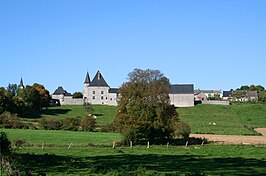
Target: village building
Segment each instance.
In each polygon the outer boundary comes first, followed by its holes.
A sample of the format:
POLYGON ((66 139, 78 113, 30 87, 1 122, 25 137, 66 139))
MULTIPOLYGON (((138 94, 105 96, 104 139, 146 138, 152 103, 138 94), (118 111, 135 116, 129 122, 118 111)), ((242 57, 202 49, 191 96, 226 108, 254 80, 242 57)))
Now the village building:
MULTIPOLYGON (((99 70, 91 81, 88 71, 85 77, 83 94, 83 98, 75 98, 69 93, 60 86, 56 90, 52 95, 52 99, 59 101, 61 105, 81 105, 85 103, 110 105, 117 106, 119 100, 119 96, 118 88, 112 88, 108 85, 100 71, 99 70)), ((194 106, 194 84, 174 84, 170 86, 170 90, 169 95, 171 104, 177 107, 189 107, 194 106)))

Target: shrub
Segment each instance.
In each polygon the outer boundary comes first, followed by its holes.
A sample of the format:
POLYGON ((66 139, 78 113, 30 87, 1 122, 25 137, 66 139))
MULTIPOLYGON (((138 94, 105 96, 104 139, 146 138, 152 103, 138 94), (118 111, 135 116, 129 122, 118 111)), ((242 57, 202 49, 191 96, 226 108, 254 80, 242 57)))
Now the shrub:
POLYGON ((179 137, 188 138, 189 138, 189 134, 191 133, 191 130, 188 124, 184 122, 176 122, 174 127, 175 131, 174 132, 175 136, 179 137))
POLYGON ((101 132, 115 132, 115 128, 113 124, 109 124, 101 126, 100 131, 101 132))
POLYGON ((41 125, 39 126, 43 129, 48 130, 60 130, 62 127, 62 122, 60 120, 54 119, 42 119, 39 124, 41 125))
POLYGON ((86 116, 82 118, 81 121, 80 126, 81 126, 83 131, 93 131, 95 129, 96 125, 96 120, 91 116, 86 116))
POLYGON ((62 122, 62 129, 65 130, 77 131, 80 127, 80 119, 78 118, 65 118, 62 122))

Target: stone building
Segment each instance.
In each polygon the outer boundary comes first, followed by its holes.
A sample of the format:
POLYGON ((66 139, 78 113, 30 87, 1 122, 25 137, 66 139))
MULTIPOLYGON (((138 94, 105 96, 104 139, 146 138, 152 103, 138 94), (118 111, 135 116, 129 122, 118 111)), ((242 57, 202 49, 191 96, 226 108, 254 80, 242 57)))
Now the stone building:
POLYGON ((116 106, 117 105, 118 95, 118 89, 116 88, 109 88, 111 87, 107 84, 100 71, 98 71, 94 77, 92 81, 90 81, 90 78, 88 73, 88 71, 84 82, 84 85, 83 98, 86 100, 84 101, 92 104, 101 104, 112 105, 116 106))
POLYGON ((189 107, 194 106, 194 85, 192 84, 172 84, 174 85, 170 85, 170 90, 169 95, 171 104, 172 104, 176 107, 189 107))
MULTIPOLYGON (((59 87, 52 95, 53 100, 59 100, 61 105, 82 105, 83 103, 98 104, 110 105, 117 106, 119 99, 119 94, 117 88, 112 88, 108 85, 100 71, 99 70, 91 81, 88 71, 84 82, 83 99, 73 98, 74 97, 61 87, 59 87)), ((187 107, 194 106, 194 84, 175 84, 170 86, 170 90, 169 95, 171 103, 172 104, 177 107, 187 107)))

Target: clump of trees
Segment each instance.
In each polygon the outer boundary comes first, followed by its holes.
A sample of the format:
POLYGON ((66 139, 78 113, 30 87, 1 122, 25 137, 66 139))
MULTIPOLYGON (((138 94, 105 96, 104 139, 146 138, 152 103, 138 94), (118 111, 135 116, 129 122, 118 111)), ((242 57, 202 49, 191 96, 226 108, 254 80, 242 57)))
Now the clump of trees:
POLYGON ((117 131, 122 133, 124 137, 125 142, 133 141, 135 143, 140 143, 146 141, 154 143, 160 143, 170 139, 174 137, 174 132, 177 130, 178 114, 174 106, 170 104, 169 93, 170 84, 168 79, 158 70, 147 70, 135 69, 134 71, 128 74, 128 82, 124 83, 119 90, 121 97, 118 106, 117 113, 114 120, 114 126, 117 131))
POLYGON ((0 89, 0 114, 1 114, 6 111, 20 115, 22 115, 29 112, 38 111, 42 110, 42 108, 48 107, 50 103, 51 97, 48 90, 42 85, 40 84, 35 83, 31 86, 27 85, 26 88, 22 89, 18 89, 18 86, 15 84, 9 84, 7 88, 6 89, 2 87, 0 89))

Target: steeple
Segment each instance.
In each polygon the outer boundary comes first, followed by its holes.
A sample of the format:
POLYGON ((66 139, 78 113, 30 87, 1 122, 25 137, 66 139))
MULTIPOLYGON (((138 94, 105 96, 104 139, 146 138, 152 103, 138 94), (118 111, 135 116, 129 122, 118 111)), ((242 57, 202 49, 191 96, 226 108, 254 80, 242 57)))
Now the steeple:
POLYGON ((89 73, 87 71, 86 77, 84 83, 91 83, 89 75, 89 73))
POLYGON ((24 87, 22 78, 21 77, 20 83, 18 87, 20 89, 24 89, 26 87, 24 87))

